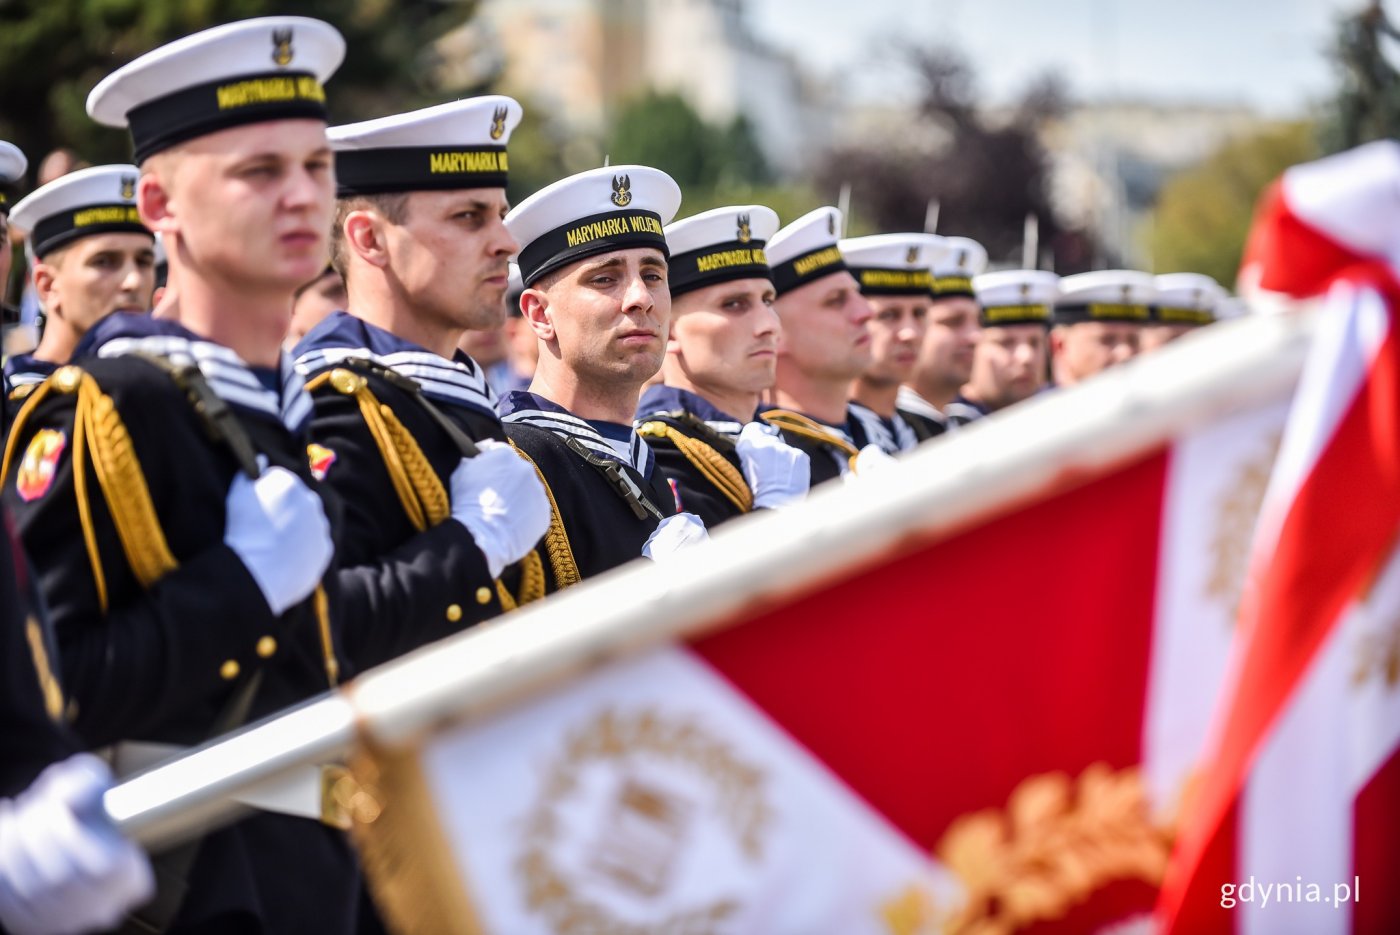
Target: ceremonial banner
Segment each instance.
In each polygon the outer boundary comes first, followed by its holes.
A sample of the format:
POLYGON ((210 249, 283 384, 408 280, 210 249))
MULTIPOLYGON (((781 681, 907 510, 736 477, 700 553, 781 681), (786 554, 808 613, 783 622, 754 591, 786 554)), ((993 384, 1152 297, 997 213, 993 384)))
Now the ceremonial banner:
POLYGON ((1225 323, 1079 389, 1049 395, 926 446, 880 475, 818 493, 800 509, 735 521, 689 557, 666 565, 639 564, 574 588, 491 626, 370 673, 349 688, 364 739, 355 766, 362 787, 350 803, 368 872, 390 921, 405 932, 1083 932, 1148 921, 1225 667, 1248 546, 1307 337, 1307 318, 1225 323), (454 680, 473 689, 437 700, 433 687, 454 680))
POLYGON ((1400 336, 1396 332, 1400 293, 1394 263, 1400 243, 1400 146, 1384 142, 1289 171, 1265 203, 1252 238, 1251 265, 1262 288, 1300 297, 1327 292, 1320 330, 1300 386, 1259 525, 1245 602, 1242 607, 1240 656, 1197 805, 1190 809, 1162 904, 1172 932, 1395 932, 1400 919, 1400 668, 1400 336))

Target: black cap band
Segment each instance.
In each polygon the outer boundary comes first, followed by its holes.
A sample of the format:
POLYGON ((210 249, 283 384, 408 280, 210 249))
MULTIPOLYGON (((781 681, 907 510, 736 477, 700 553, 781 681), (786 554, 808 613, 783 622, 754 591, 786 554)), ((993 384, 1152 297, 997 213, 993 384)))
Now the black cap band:
POLYGON ((1143 304, 1117 303, 1082 303, 1078 304, 1057 305, 1054 312, 1054 324, 1071 324, 1092 321, 1099 321, 1129 323, 1146 323, 1151 317, 1150 306, 1143 304))
POLYGON ((37 223, 30 237, 34 255, 41 258, 55 250, 83 237, 107 233, 129 232, 154 236, 141 222, 137 208, 129 203, 91 205, 65 211, 60 214, 45 218, 37 223))
POLYGON ((660 215, 653 212, 639 210, 607 212, 579 219, 541 235, 521 250, 518 260, 523 283, 528 287, 545 274, 586 257, 614 250, 638 247, 654 247, 669 256, 660 215))
POLYGON ((1017 325, 1039 325, 1050 326, 1052 317, 1052 308, 1047 304, 1018 304, 982 306, 979 318, 982 327, 999 327, 1017 325))
POLYGON ((1157 323, 1166 324, 1201 325, 1213 323, 1215 319, 1214 313, 1210 311, 1184 307, 1162 306, 1152 306, 1152 320, 1157 323))
POLYGON ((395 147, 337 151, 335 155, 338 197, 396 192, 505 187, 507 183, 508 159, 505 146, 471 147, 395 147))
POLYGON ((275 120, 305 118, 327 120, 324 91, 318 79, 310 73, 286 72, 267 72, 223 79, 195 86, 145 103, 132 109, 127 116, 134 147, 135 161, 139 164, 154 154, 184 141, 238 125, 275 120))
POLYGON ((848 269, 838 248, 834 245, 828 245, 798 256, 790 260, 771 266, 772 278, 776 293, 780 296, 810 282, 828 275, 844 271, 848 269))
POLYGON ((865 295, 926 295, 930 292, 932 280, 931 272, 926 269, 897 269, 878 267, 850 267, 850 271, 859 284, 861 293, 865 295))
POLYGON ((765 241, 751 240, 746 242, 736 241, 712 244, 701 249, 673 255, 669 261, 668 283, 671 295, 675 296, 721 282, 754 278, 769 280, 771 275, 764 250, 765 241))
POLYGON ((961 297, 976 298, 971 277, 963 275, 946 275, 940 276, 934 275, 932 279, 932 286, 931 291, 935 299, 961 297))

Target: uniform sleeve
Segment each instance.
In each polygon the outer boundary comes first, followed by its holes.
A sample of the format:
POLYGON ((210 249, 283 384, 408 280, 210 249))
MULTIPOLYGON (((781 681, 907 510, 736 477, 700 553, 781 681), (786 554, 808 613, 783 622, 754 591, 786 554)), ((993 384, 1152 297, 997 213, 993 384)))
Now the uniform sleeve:
POLYGON ((207 442, 184 435, 191 430, 187 412, 171 409, 159 411, 159 399, 142 399, 145 409, 129 426, 139 455, 157 455, 144 445, 142 424, 161 427, 167 443, 159 453, 168 457, 146 457, 145 480, 158 503, 166 500, 192 510, 217 496, 210 516, 217 517, 218 528, 200 530, 205 544, 147 589, 134 582, 91 464, 84 470, 95 548, 106 580, 108 607, 103 610, 80 514, 73 467, 73 396, 50 395, 23 424, 16 457, 4 479, 3 500, 13 510, 24 549, 32 561, 41 595, 47 604, 60 651, 62 680, 70 698, 71 725, 89 746, 131 737, 227 687, 230 660, 246 671, 260 662, 256 648, 261 636, 279 634, 279 624, 240 558, 222 543, 223 496, 208 488, 210 479, 197 462, 182 465, 172 453, 207 449, 207 442), (178 468, 187 468, 199 481, 185 477, 178 468), (61 449, 47 460, 40 452, 61 449), (30 453, 35 438, 47 432, 30 453))
POLYGON ((358 672, 502 613, 502 608, 484 556, 463 524, 450 519, 419 533, 408 519, 377 446, 353 399, 329 388, 315 395, 313 467, 319 456, 324 483, 339 502, 343 516, 337 548, 341 617, 339 635, 352 668, 358 672))
POLYGON ((23 558, 11 536, 8 514, 0 531, 0 592, 7 596, 0 608, 0 796, 12 796, 26 787, 44 767, 77 751, 77 743, 56 721, 55 714, 61 710, 62 698, 45 633, 42 609, 32 605, 29 590, 19 580, 26 574, 23 558))

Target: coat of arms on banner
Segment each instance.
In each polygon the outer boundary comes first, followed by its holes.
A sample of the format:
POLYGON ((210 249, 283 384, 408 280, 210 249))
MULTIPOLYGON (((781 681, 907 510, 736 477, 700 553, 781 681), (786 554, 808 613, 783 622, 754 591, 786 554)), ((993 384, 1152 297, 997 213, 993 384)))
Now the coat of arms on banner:
POLYGON ((527 906, 560 932, 569 920, 585 916, 597 920, 602 930, 720 931, 741 908, 737 893, 715 892, 708 869, 719 865, 756 867, 761 861, 772 810, 765 796, 765 773, 740 758, 727 741, 708 730, 699 719, 646 707, 631 712, 605 708, 565 736, 559 755, 547 767, 536 798, 524 820, 523 846, 514 864, 527 906))

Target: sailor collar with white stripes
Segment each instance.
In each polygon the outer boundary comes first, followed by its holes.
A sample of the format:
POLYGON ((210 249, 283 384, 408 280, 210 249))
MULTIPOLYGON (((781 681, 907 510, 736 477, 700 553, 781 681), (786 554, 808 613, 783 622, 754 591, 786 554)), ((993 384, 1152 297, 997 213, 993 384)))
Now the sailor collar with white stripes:
MULTIPOLYGON (((710 429, 723 436, 736 440, 745 424, 715 406, 699 395, 687 390, 662 384, 654 384, 643 391, 638 408, 637 424, 651 417, 677 411, 684 411, 703 421, 710 429)), ((759 420, 756 414, 752 419, 759 420)))
POLYGON ((947 426, 948 420, 944 413, 910 387, 901 385, 897 394, 897 407, 913 414, 921 416, 941 425, 947 426))
POLYGON ((575 416, 554 402, 527 391, 512 391, 499 402, 498 407, 503 422, 530 425, 547 430, 566 442, 573 439, 591 452, 632 468, 644 477, 650 477, 654 461, 651 450, 632 427, 616 423, 592 421, 575 416))
POLYGON ((37 359, 31 355, 24 354, 11 356, 4 364, 3 377, 7 391, 18 387, 42 382, 59 368, 58 364, 37 359))
POLYGON ((293 351, 298 371, 306 378, 352 358, 370 360, 416 382, 425 397, 447 405, 468 407, 492 418, 496 417, 497 397, 488 384, 483 369, 469 356, 459 351, 450 360, 346 312, 338 311, 331 314, 308 333, 293 351))
POLYGON ((289 356, 282 353, 278 370, 279 392, 269 389, 250 365, 231 349, 200 337, 175 323, 140 315, 118 313, 107 317, 91 330, 74 355, 76 361, 83 353, 101 358, 115 358, 132 355, 144 355, 162 358, 177 366, 193 365, 198 369, 215 394, 235 408, 278 421, 292 434, 302 434, 313 412, 311 399, 289 356))
POLYGON ((852 417, 859 422, 869 440, 888 454, 895 455, 911 450, 917 445, 918 439, 912 428, 897 412, 890 420, 871 409, 852 400, 849 404, 849 410, 852 417))

